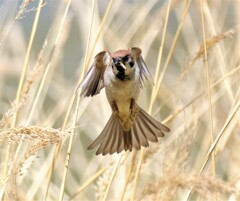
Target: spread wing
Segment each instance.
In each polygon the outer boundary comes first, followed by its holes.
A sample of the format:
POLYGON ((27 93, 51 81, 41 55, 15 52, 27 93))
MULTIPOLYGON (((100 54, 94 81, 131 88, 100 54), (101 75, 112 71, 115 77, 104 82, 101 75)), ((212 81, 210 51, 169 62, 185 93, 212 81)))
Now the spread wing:
POLYGON ((81 89, 81 95, 85 97, 93 96, 100 93, 101 89, 104 87, 104 83, 103 78, 104 72, 107 66, 111 64, 111 57, 109 52, 107 51, 102 51, 95 56, 94 61, 92 65, 79 86, 81 89))
POLYGON ((137 62, 140 72, 140 81, 142 85, 145 81, 146 82, 151 86, 153 85, 153 80, 149 70, 148 69, 141 55, 142 52, 140 48, 136 47, 131 47, 129 51, 132 58, 137 62))

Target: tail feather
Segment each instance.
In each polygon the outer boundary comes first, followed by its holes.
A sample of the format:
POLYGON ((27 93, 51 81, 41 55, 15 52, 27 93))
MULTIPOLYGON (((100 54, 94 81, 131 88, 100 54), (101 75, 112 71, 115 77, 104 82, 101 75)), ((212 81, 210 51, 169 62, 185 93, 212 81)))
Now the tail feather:
POLYGON ((108 152, 109 154, 112 146, 113 146, 116 134, 117 134, 118 130, 121 130, 121 128, 119 128, 117 121, 118 121, 117 116, 114 114, 113 113, 110 119, 111 119, 111 124, 108 125, 110 126, 106 126, 102 132, 103 134, 106 133, 104 138, 101 143, 96 153, 97 155, 102 153, 102 155, 106 155, 108 152))
POLYGON ((131 130, 132 130, 131 134, 133 135, 137 135, 139 140, 140 146, 140 147, 142 146, 147 147, 149 146, 147 138, 144 132, 141 131, 140 127, 141 121, 140 123, 139 118, 136 118, 132 128, 131 130))
POLYGON ((156 120, 152 117, 146 112, 142 109, 140 107, 140 114, 142 115, 140 115, 145 121, 147 126, 148 124, 154 132, 154 130, 158 130, 162 131, 163 136, 160 135, 159 137, 164 137, 163 131, 164 132, 169 132, 170 130, 170 129, 161 123, 156 120))
POLYGON ((103 154, 101 155, 111 154, 116 152, 119 153, 124 150, 127 151, 127 150, 132 151, 132 148, 139 150, 141 149, 141 146, 148 147, 149 145, 148 141, 157 142, 159 137, 164 137, 164 132, 169 132, 170 129, 153 118, 137 105, 139 111, 135 118, 135 120, 130 130, 128 131, 124 131, 120 122, 119 116, 112 112, 111 117, 106 125, 103 130, 93 143, 89 145, 88 149, 92 149, 98 146, 100 147, 97 150, 96 154, 103 154))
POLYGON ((127 150, 132 151, 132 146, 133 142, 132 144, 132 138, 131 131, 127 131, 129 132, 124 132, 123 136, 124 140, 124 150, 127 151, 127 150))
POLYGON ((122 136, 124 135, 123 129, 121 129, 122 132, 117 133, 118 135, 118 140, 117 153, 121 153, 119 152, 123 151, 124 147, 124 141, 122 136))
POLYGON ((138 134, 138 132, 137 132, 135 127, 133 127, 131 132, 132 134, 132 140, 133 138, 132 144, 135 149, 140 150, 141 148, 140 142, 138 134))
MULTIPOLYGON (((118 148, 118 141, 122 138, 119 138, 119 134, 117 133, 113 135, 115 135, 116 136, 110 148, 110 152, 109 153, 111 154, 115 152, 118 148)), ((116 124, 114 130, 116 130, 117 132, 116 126, 117 126, 116 124)))
POLYGON ((114 126, 115 128, 115 124, 114 123, 112 129, 109 129, 109 135, 108 139, 106 136, 104 140, 104 141, 100 146, 98 152, 97 150, 97 154, 103 153, 101 154, 104 155, 105 155, 110 152, 112 146, 113 146, 115 140, 117 140, 113 138, 115 138, 115 134, 110 131, 114 131, 115 130, 114 126))
POLYGON ((146 123, 144 118, 141 117, 141 115, 139 115, 139 122, 142 122, 138 124, 140 125, 139 126, 142 133, 145 133, 147 139, 152 142, 157 142, 158 140, 156 135, 155 135, 154 131, 151 130, 151 126, 148 125, 148 123, 146 123))
POLYGON ((111 135, 111 131, 110 128, 107 132, 107 135, 106 133, 105 137, 99 147, 96 153, 97 155, 103 153, 101 154, 105 155, 106 150, 105 152, 107 146, 111 141, 113 137, 112 133, 111 135))
POLYGON ((117 117, 114 113, 116 119, 113 126, 111 130, 112 131, 111 136, 112 134, 111 140, 106 139, 107 142, 108 140, 108 144, 105 147, 103 152, 101 153, 104 155, 108 154, 108 153, 112 154, 115 153, 118 148, 118 142, 121 138, 121 134, 119 133, 123 130, 121 129, 123 128, 119 127, 119 124, 115 122, 118 121, 117 117))
POLYGON ((156 120, 151 117, 150 121, 148 120, 149 116, 139 115, 140 120, 138 121, 141 122, 141 132, 144 132, 147 136, 148 139, 153 142, 157 142, 158 140, 157 136, 158 137, 164 137, 164 135, 161 129, 160 125, 157 127, 154 126, 154 123, 162 124, 161 123, 156 121, 156 120))
POLYGON ((89 145, 87 149, 89 149, 89 150, 94 148, 100 144, 101 144, 107 134, 107 131, 110 131, 109 127, 110 129, 111 125, 113 125, 113 120, 112 115, 111 117, 108 121, 106 125, 103 130, 95 140, 94 142, 89 145))
POLYGON ((105 141, 107 141, 107 145, 105 147, 103 151, 103 155, 107 155, 106 154, 111 152, 112 147, 113 147, 116 140, 117 140, 116 138, 116 134, 114 132, 117 130, 116 127, 118 125, 114 124, 113 125, 113 126, 111 130, 113 132, 110 132, 111 137, 109 137, 111 138, 105 141))

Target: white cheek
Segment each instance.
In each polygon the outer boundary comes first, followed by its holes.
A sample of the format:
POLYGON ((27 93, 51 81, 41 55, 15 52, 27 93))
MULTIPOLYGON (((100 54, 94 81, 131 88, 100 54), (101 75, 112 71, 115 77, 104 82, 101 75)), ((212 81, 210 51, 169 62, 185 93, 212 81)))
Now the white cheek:
POLYGON ((113 67, 112 70, 113 68, 113 72, 116 76, 118 73, 118 71, 115 65, 113 63, 113 67))
POLYGON ((125 74, 128 75, 135 71, 135 65, 132 67, 131 68, 128 64, 126 71, 125 69, 125 74))

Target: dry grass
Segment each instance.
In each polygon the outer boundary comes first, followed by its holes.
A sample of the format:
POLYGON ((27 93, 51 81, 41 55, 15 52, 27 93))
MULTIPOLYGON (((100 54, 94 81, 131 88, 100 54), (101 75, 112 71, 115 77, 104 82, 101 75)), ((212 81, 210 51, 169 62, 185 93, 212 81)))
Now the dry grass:
POLYGON ((214 176, 206 174, 199 175, 195 175, 192 173, 184 174, 180 171, 173 172, 169 170, 164 177, 159 177, 153 182, 148 185, 143 191, 140 200, 179 200, 181 197, 178 198, 177 191, 184 192, 184 190, 192 188, 202 199, 207 200, 211 200, 211 196, 215 193, 217 193, 217 200, 225 199, 232 194, 236 195, 236 199, 239 199, 240 193, 239 191, 236 191, 235 184, 223 182, 221 179, 218 179, 214 176))
POLYGON ((24 0, 19 2, 3 0, 0 4, 0 114, 0 171, 1 176, 0 195, 1 200, 214 200, 240 200, 239 173, 240 166, 239 125, 240 89, 239 16, 240 2, 233 0, 226 1, 210 0, 162 1, 158 0, 140 1, 89 1, 85 0, 49 1, 24 0), (90 142, 99 134, 110 116, 110 110, 104 92, 91 99, 80 98, 76 89, 90 65, 95 54, 105 48, 111 51, 136 45, 142 49, 144 58, 152 73, 155 84, 153 88, 144 88, 137 103, 142 107, 171 128, 171 132, 157 143, 151 143, 149 148, 134 152, 104 156, 95 156, 94 152, 86 149, 90 142))

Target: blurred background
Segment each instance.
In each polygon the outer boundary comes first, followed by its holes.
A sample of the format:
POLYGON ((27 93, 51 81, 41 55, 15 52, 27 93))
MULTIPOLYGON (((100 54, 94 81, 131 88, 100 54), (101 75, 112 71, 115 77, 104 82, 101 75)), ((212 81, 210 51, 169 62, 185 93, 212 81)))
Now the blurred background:
POLYGON ((236 0, 171 0, 156 0, 142 1, 124 0, 120 1, 98 0, 51 0, 47 1, 29 0, 22 1, 8 0, 0 0, 0 120, 0 135, 1 199, 38 200, 219 200, 238 200, 240 192, 239 180, 240 174, 239 98, 240 65, 239 38, 240 1, 236 0), (151 143, 149 148, 136 152, 99 156, 95 156, 95 150, 89 152, 86 147, 98 136, 112 113, 106 99, 104 90, 98 95, 92 98, 78 99, 76 89, 97 53, 105 49, 113 52, 119 49, 126 49, 133 46, 141 47, 144 60, 151 72, 155 84, 153 88, 144 87, 137 103, 154 117, 171 128, 171 132, 156 143, 151 143), (70 154, 69 164, 64 164, 70 154))

